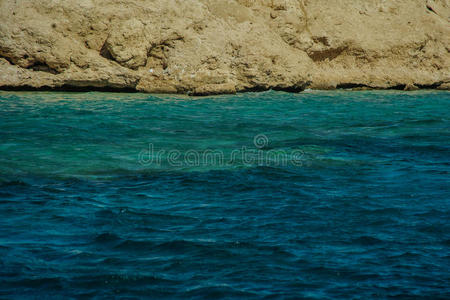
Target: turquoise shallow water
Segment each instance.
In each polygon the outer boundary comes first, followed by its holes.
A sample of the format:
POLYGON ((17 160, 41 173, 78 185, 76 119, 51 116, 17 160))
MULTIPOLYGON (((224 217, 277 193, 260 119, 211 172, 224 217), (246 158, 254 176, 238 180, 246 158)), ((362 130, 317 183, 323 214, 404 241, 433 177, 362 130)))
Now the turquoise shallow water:
POLYGON ((405 92, 394 91, 358 92, 336 91, 295 93, 270 92, 199 98, 176 96, 153 96, 141 94, 0 92, 0 298, 141 298, 313 298, 450 298, 450 284, 450 93, 433 91, 405 92))

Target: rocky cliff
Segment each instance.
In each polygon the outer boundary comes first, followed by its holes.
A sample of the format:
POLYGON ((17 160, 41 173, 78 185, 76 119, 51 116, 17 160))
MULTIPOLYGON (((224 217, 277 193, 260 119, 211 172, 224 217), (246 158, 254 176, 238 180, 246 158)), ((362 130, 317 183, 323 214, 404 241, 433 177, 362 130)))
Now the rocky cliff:
POLYGON ((271 89, 297 91, 307 88, 328 89, 345 87, 394 88, 449 88, 450 76, 450 2, 446 0, 254 0, 82 0, 73 1, 52 0, 0 0, 0 89, 109 89, 132 90, 156 93, 177 93, 208 94, 271 89))

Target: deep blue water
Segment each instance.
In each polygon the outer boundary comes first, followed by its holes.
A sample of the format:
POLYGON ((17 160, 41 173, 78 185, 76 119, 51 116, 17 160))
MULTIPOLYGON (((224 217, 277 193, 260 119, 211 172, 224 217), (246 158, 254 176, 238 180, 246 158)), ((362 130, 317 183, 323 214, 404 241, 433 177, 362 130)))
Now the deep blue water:
POLYGON ((141 94, 0 92, 0 298, 142 298, 251 298, 286 299, 363 298, 450 298, 450 93, 431 91, 407 92, 357 92, 335 91, 294 94, 271 92, 200 98, 177 96, 153 96, 141 94))

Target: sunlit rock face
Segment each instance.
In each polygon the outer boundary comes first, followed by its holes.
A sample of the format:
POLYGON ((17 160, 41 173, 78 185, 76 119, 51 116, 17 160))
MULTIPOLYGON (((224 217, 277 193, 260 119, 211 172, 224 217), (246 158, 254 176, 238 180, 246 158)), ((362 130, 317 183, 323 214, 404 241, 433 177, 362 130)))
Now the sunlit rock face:
POLYGON ((409 89, 428 87, 448 89, 450 80, 450 28, 449 24, 450 8, 447 1, 400 0, 396 1, 316 0, 149 0, 120 1, 116 0, 82 1, 14 1, 0 0, 0 88, 97 88, 134 90, 146 92, 207 94, 232 93, 241 91, 275 89, 291 91, 300 91, 306 88, 329 89, 344 87, 383 88, 404 88, 409 89))

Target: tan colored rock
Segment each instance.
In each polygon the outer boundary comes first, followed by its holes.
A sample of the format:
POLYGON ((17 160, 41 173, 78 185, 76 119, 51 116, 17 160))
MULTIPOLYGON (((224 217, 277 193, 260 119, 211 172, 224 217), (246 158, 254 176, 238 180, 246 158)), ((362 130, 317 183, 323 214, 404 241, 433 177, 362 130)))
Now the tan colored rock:
POLYGON ((412 91, 420 89, 415 85, 413 84, 407 84, 404 88, 405 91, 412 91))
POLYGON ((198 87, 194 89, 194 91, 190 94, 195 95, 206 95, 227 94, 231 94, 236 93, 236 89, 234 83, 221 83, 219 84, 206 84, 198 87))
POLYGON ((151 39, 148 33, 142 22, 136 19, 130 19, 115 25, 117 26, 112 29, 101 51, 101 55, 109 59, 113 59, 123 66, 133 69, 136 69, 146 65, 148 53, 151 46, 151 39))
POLYGON ((442 90, 450 90, 450 82, 446 82, 448 83, 444 83, 438 86, 437 89, 442 90))
POLYGON ((297 91, 307 88, 325 89, 346 88, 396 88, 437 87, 448 90, 450 80, 450 4, 448 0, 398 0, 394 1, 374 0, 183 0, 90 0, 70 1, 54 0, 18 1, 0 0, 0 88, 50 88, 69 87, 127 89, 157 93, 212 94, 271 89, 297 91))

